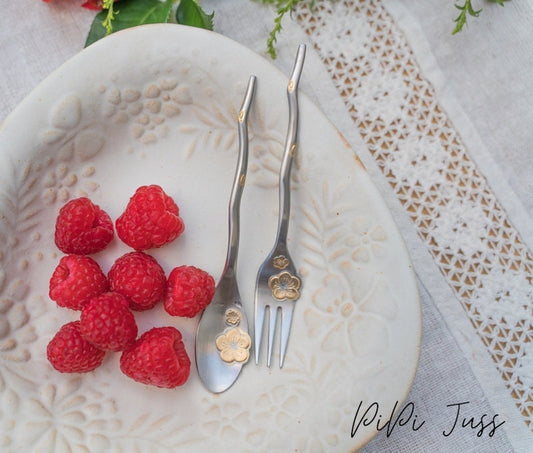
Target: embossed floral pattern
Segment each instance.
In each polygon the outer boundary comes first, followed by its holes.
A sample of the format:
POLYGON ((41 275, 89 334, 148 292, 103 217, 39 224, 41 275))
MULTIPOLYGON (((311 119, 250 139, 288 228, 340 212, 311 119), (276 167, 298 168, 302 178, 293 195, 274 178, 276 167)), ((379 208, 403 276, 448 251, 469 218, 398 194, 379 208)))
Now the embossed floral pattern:
POLYGON ((104 114, 118 124, 130 124, 130 130, 133 137, 145 144, 155 143, 161 138, 165 137, 168 131, 166 121, 180 114, 183 107, 192 103, 192 98, 189 85, 184 83, 179 84, 177 78, 171 76, 160 79, 142 88, 133 87, 122 89, 102 86, 99 91, 104 95, 107 102, 104 108, 104 114))
POLYGON ((68 95, 58 101, 52 110, 49 127, 42 132, 41 136, 44 143, 53 147, 57 151, 41 162, 36 162, 31 169, 34 177, 38 176, 42 181, 42 198, 46 204, 63 203, 76 196, 86 196, 97 189, 98 185, 92 178, 95 173, 95 167, 91 165, 78 169, 80 165, 89 161, 101 152, 105 142, 103 132, 93 125, 84 123, 84 114, 82 102, 78 96, 68 95), (72 170, 74 166, 78 170, 72 170))
POLYGON ((325 183, 321 197, 313 194, 308 204, 302 206, 303 217, 301 241, 308 253, 304 270, 306 274, 307 288, 311 295, 311 305, 306 307, 304 314, 308 337, 319 340, 322 350, 337 354, 348 354, 358 360, 366 358, 365 372, 374 372, 377 368, 378 358, 388 350, 389 342, 388 323, 397 316, 398 302, 383 278, 366 267, 374 256, 377 269, 387 252, 387 235, 384 228, 366 216, 345 208, 347 194, 344 187, 340 186, 333 190, 325 183))
POLYGON ((370 261, 372 255, 379 257, 385 256, 386 248, 384 244, 387 238, 385 231, 380 225, 373 225, 370 219, 365 216, 358 216, 353 219, 352 226, 353 234, 346 239, 346 244, 354 248, 352 255, 353 259, 358 262, 366 263, 370 261))
MULTIPOLYGON (((226 442, 235 442, 236 439, 241 437, 246 432, 248 437, 253 434, 249 431, 250 425, 250 413, 248 409, 243 408, 241 404, 234 402, 225 402, 220 404, 209 404, 204 411, 203 423, 200 425, 206 436, 216 437, 226 442)), ((202 402, 207 406, 206 400, 202 402)))
MULTIPOLYGON (((334 451, 338 449, 342 439, 342 433, 350 433, 350 424, 353 418, 353 409, 350 404, 346 404, 347 401, 353 402, 367 398, 367 392, 359 380, 353 380, 347 388, 338 385, 338 374, 341 369, 349 369, 351 365, 351 359, 348 354, 336 360, 329 361, 325 364, 318 362, 317 358, 301 352, 292 355, 287 363, 287 372, 306 376, 305 386, 300 382, 295 382, 294 386, 300 386, 297 393, 299 397, 306 398, 307 406, 304 411, 320 413, 319 423, 322 428, 322 436, 307 436, 296 434, 296 445, 299 451, 334 451), (324 404, 320 399, 313 399, 311 395, 323 395, 328 393, 328 404, 324 404)), ((303 418, 305 422, 305 412, 303 418)))
POLYGON ((111 436, 121 428, 121 423, 116 416, 116 410, 112 401, 106 399, 102 393, 82 387, 82 378, 75 377, 64 380, 57 384, 48 383, 42 386, 38 394, 30 397, 24 401, 25 409, 29 415, 26 421, 27 434, 30 438, 30 444, 33 448, 54 451, 67 447, 81 446, 85 444, 94 448, 109 448, 111 444, 111 436))
POLYGON ((306 309, 304 315, 309 337, 321 339, 320 346, 323 350, 343 354, 348 354, 356 358, 367 358, 370 362, 375 361, 387 350, 389 342, 388 319, 392 319, 396 316, 397 302, 388 289, 386 284, 378 278, 372 279, 372 275, 359 273, 352 263, 346 263, 341 272, 328 274, 322 281, 322 285, 315 289, 312 294, 312 307, 306 309), (358 290, 351 287, 356 281, 359 285, 358 290))
POLYGON ((36 340, 35 327, 30 324, 30 317, 24 301, 29 291, 29 287, 24 281, 17 279, 12 282, 2 294, 3 297, 0 301, 0 355, 2 359, 17 362, 27 362, 31 357, 27 346, 36 340))

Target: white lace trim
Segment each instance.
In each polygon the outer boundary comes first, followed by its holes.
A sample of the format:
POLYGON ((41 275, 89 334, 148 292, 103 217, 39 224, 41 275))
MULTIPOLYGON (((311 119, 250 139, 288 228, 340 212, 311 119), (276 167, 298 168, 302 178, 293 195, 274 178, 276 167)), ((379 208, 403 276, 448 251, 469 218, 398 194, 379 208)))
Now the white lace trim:
POLYGON ((298 7, 295 17, 311 39, 350 111, 353 120, 378 166, 390 184, 421 237, 467 314, 477 334, 487 349, 528 427, 533 431, 533 308, 533 257, 485 179, 469 156, 461 139, 437 100, 434 89, 422 73, 405 38, 397 28, 380 1, 339 2, 317 1, 312 12, 304 3, 298 7))

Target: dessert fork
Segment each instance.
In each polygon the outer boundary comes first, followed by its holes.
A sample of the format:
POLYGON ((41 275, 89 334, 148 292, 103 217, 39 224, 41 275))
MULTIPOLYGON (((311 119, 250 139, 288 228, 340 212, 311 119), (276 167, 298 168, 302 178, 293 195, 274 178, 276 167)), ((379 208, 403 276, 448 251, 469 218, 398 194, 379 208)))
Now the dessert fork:
POLYGON ((289 123, 281 165, 279 179, 279 215, 277 235, 274 247, 259 269, 257 277, 255 294, 254 347, 255 363, 259 364, 259 355, 266 310, 269 307, 268 341, 267 354, 267 366, 270 367, 278 310, 281 314, 280 329, 280 356, 279 367, 283 367, 286 352, 295 304, 300 295, 301 281, 287 247, 287 238, 290 210, 290 173, 297 147, 298 119, 298 104, 297 89, 304 62, 306 46, 302 43, 298 49, 292 74, 287 87, 287 92, 289 108, 289 123))

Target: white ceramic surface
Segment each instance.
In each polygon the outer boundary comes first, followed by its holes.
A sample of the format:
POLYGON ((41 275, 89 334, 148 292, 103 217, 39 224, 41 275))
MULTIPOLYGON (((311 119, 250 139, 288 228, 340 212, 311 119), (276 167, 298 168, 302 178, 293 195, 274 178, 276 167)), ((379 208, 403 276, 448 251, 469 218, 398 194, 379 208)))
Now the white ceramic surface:
MULTIPOLYGON (((375 435, 375 423, 350 435, 357 405, 378 402, 384 416, 408 394, 416 368, 420 347, 421 317, 416 283, 406 249, 391 216, 371 180, 337 131, 307 98, 301 94, 300 143, 292 184, 291 254, 299 267, 304 286, 297 306, 284 370, 247 363, 234 387, 217 397, 204 389, 193 367, 186 385, 171 391, 143 386, 120 374, 117 354, 109 354, 101 368, 84 375, 59 374, 45 359, 46 344, 62 324, 78 318, 78 313, 57 307, 47 296, 49 278, 61 255, 52 241, 56 213, 66 200, 85 194, 116 219, 138 185, 159 184, 178 202, 187 231, 171 245, 151 252, 167 270, 184 263, 202 267, 217 279, 223 268, 227 235, 227 206, 237 155, 236 116, 250 73, 258 75, 257 91, 250 117, 250 164, 242 204, 241 243, 238 271, 242 297, 249 319, 253 317, 253 295, 256 270, 274 241, 277 218, 277 176, 287 124, 286 76, 248 49, 215 33, 173 25, 153 25, 117 33, 84 50, 45 80, 5 121, 0 131, 0 441, 3 451, 340 451, 353 451, 375 435)), ((141 333, 154 326, 173 325, 182 331, 187 349, 194 363, 194 333, 198 319, 188 320, 170 317, 160 308, 136 315, 141 333)), ((117 239, 95 258, 106 272, 116 258, 129 250, 117 239)))

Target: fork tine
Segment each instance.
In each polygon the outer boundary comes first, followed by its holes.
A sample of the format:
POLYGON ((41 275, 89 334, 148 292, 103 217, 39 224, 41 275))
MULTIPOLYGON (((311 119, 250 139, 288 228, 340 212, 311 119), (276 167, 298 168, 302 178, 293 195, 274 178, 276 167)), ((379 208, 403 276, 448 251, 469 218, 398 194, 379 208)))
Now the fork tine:
POLYGON ((292 319, 294 308, 294 302, 283 305, 281 309, 281 320, 280 343, 280 358, 279 365, 281 369, 284 364, 284 360, 287 348, 289 336, 291 328, 292 319))
POLYGON ((274 306, 270 306, 269 315, 269 321, 268 340, 267 363, 267 367, 270 367, 273 347, 276 324, 277 319, 278 307, 274 306))
POLYGON ((257 366, 259 362, 259 355, 261 344, 262 334, 264 323, 265 314, 266 308, 265 306, 261 306, 256 302, 255 310, 254 333, 254 350, 255 362, 257 366))

